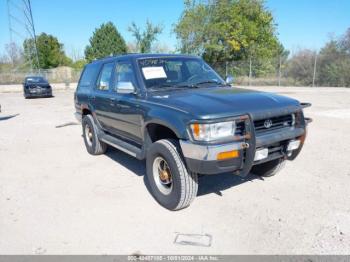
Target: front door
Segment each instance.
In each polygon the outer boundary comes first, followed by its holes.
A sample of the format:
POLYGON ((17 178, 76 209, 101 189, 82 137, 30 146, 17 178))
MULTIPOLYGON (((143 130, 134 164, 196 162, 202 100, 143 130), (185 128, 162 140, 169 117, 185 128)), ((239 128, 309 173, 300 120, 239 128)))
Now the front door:
POLYGON ((138 102, 138 97, 134 94, 126 94, 118 93, 118 87, 124 85, 128 85, 132 84, 137 89, 137 85, 134 70, 131 61, 121 61, 116 63, 114 80, 115 79, 112 90, 112 94, 114 99, 114 105, 110 107, 113 119, 112 124, 112 129, 119 135, 123 137, 131 140, 139 144, 142 144, 141 124, 142 114, 139 107, 138 102))

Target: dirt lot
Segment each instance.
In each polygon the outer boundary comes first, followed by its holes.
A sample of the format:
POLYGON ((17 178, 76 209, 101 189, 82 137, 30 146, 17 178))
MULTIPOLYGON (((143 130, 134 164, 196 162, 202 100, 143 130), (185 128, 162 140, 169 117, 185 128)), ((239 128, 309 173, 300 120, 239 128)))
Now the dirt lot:
MULTIPOLYGON (((313 103, 313 107, 305 112, 314 120, 309 129, 309 135, 303 151, 296 161, 288 163, 285 169, 275 177, 264 179, 251 175, 245 180, 229 174, 199 178, 199 196, 189 208, 173 213, 158 205, 144 186, 145 164, 117 150, 111 150, 105 155, 95 157, 88 154, 85 149, 79 125, 56 126, 75 121, 73 114, 73 91, 57 91, 54 98, 25 100, 20 93, 0 94, 1 111, 0 116, 0 254, 130 254, 134 253, 149 254, 282 254, 350 254, 350 89, 270 88, 270 90, 313 103), (210 246, 177 245, 173 242, 178 233, 210 235, 213 239, 210 246)), ((197 241, 207 241, 204 236, 197 241)))

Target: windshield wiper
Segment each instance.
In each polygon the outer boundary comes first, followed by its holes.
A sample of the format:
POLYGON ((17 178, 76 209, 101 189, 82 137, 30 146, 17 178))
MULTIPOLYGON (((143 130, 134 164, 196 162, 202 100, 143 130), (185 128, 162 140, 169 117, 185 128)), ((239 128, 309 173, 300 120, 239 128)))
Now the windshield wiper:
POLYGON ((183 87, 181 86, 180 86, 169 84, 162 84, 158 85, 155 85, 148 88, 148 90, 153 91, 160 91, 165 90, 178 89, 183 87))
POLYGON ((221 82, 213 80, 205 80, 207 81, 203 81, 196 83, 192 84, 194 88, 195 87, 197 87, 197 89, 200 85, 205 84, 215 84, 221 86, 227 86, 221 82))
POLYGON ((221 82, 213 80, 206 80, 208 81, 197 82, 199 83, 187 84, 180 84, 176 85, 168 84, 165 83, 165 84, 156 85, 148 88, 148 90, 158 91, 165 90, 175 89, 192 88, 201 88, 199 87, 203 84, 215 84, 221 86, 228 86, 221 82))
POLYGON ((196 83, 189 84, 179 85, 176 87, 187 88, 200 88, 202 84, 215 84, 219 86, 227 86, 227 85, 222 83, 222 82, 211 80, 206 80, 208 81, 204 81, 196 83))

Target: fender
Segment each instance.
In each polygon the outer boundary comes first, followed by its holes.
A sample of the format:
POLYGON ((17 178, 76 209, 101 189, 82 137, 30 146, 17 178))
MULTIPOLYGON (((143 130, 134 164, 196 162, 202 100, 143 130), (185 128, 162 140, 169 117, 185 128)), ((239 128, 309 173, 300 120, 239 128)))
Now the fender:
POLYGON ((176 112, 176 113, 169 109, 165 110, 158 107, 158 108, 149 110, 144 118, 144 122, 142 126, 142 132, 144 135, 147 131, 146 127, 149 124, 157 124, 162 125, 168 128, 174 132, 179 139, 189 139, 187 129, 187 125, 190 120, 190 116, 188 114, 176 112))
POLYGON ((98 120, 96 116, 96 114, 91 105, 89 104, 83 103, 80 105, 81 111, 81 115, 84 109, 86 109, 90 111, 92 115, 93 119, 97 126, 99 130, 102 130, 102 127, 98 120))

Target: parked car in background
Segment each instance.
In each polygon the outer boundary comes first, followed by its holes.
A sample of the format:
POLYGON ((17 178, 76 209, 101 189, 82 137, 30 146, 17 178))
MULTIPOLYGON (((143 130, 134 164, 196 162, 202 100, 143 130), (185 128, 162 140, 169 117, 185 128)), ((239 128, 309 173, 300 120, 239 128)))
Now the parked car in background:
POLYGON ((299 154, 305 141, 307 124, 311 120, 304 117, 303 109, 311 104, 301 103, 294 99, 270 93, 231 87, 232 77, 223 80, 215 71, 200 58, 186 55, 166 55, 134 54, 97 60, 85 66, 75 94, 76 117, 82 122, 83 137, 88 152, 93 155, 104 154, 108 144, 139 159, 146 159, 146 178, 152 195, 163 206, 171 210, 177 210, 187 207, 197 195, 198 185, 198 174, 213 175, 228 172, 245 177, 250 172, 260 176, 273 176, 284 166, 286 160, 294 160, 299 154))
POLYGON ((52 97, 52 88, 48 81, 43 77, 39 76, 30 76, 26 77, 23 83, 23 87, 24 95, 25 98, 34 97, 52 97))

